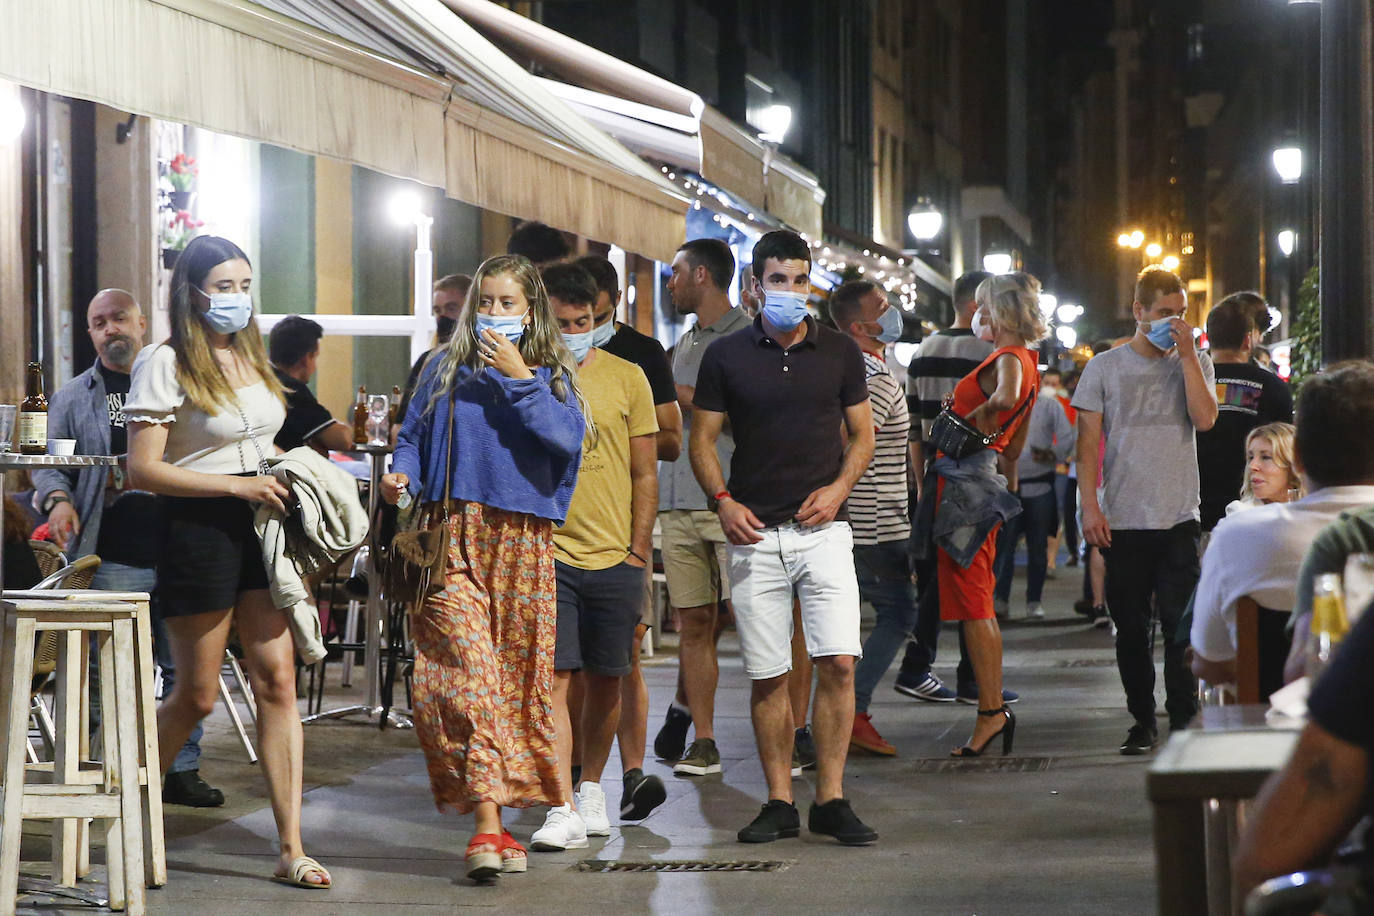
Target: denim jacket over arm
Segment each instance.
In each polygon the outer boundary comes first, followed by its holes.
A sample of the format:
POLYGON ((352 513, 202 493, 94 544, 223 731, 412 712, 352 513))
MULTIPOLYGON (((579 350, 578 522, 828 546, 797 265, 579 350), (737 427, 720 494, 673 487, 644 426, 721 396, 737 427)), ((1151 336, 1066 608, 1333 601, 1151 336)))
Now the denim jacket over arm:
POLYGON ((918 508, 916 523, 913 533, 913 551, 918 559, 925 559, 935 547, 943 548, 956 563, 967 569, 993 529, 1021 513, 1020 499, 1006 489, 1007 481, 996 469, 996 451, 985 449, 961 460, 941 455, 932 463, 918 508), (943 491, 937 496, 936 477, 944 481, 943 491))

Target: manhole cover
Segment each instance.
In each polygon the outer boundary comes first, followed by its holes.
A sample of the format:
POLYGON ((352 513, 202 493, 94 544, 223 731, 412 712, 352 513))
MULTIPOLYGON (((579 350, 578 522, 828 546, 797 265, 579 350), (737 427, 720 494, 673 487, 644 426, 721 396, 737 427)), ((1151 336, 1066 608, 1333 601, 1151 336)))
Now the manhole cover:
POLYGON ((673 861, 664 860, 639 862, 589 859, 576 863, 575 870, 580 872, 604 874, 609 873, 650 873, 723 872, 773 872, 783 870, 787 867, 787 863, 779 861, 746 860, 734 861, 683 860, 673 861))
POLYGON ((955 758, 928 758, 917 761, 916 772, 921 773, 1019 772, 1042 772, 1048 770, 1053 762, 1053 758, 1045 757, 1003 757, 955 758))
POLYGON ((1064 668, 1094 668, 1117 667, 1117 662, 1115 658, 1085 658, 1081 659, 1062 660, 1056 663, 1055 667, 1064 668))

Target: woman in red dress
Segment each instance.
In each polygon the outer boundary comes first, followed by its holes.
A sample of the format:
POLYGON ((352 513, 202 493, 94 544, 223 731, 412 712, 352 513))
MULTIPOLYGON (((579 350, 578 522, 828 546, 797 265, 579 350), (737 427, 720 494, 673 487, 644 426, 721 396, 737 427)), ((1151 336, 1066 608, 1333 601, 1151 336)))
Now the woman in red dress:
POLYGON ((1016 720, 1002 696, 1002 640, 993 605, 995 543, 1000 524, 1021 510, 1016 496, 1016 460, 1024 444, 1030 408, 1039 385, 1038 356, 1029 348, 1046 335, 1047 327, 1039 306, 1040 281, 1028 274, 1020 272, 985 279, 976 291, 980 322, 990 328, 995 351, 955 387, 952 408, 987 436, 998 434, 990 447, 960 460, 938 453, 932 469, 939 477, 931 532, 937 552, 937 571, 941 619, 960 621, 979 689, 979 710, 970 742, 952 753, 956 756, 979 756, 1000 733, 1004 754, 1011 752, 1016 720))

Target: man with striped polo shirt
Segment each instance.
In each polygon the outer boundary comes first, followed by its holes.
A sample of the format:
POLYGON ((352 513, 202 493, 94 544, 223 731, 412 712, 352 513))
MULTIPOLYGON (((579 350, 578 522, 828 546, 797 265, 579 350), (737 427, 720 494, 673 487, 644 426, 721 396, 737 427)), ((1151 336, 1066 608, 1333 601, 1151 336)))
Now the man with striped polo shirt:
MULTIPOLYGON (((912 463, 918 499, 926 462, 934 458, 933 449, 928 446, 931 426, 942 407, 943 399, 993 351, 989 327, 985 338, 976 333, 972 323, 978 308, 974 296, 979 283, 993 275, 985 271, 973 271, 958 277, 954 286, 954 323, 922 341, 908 368, 908 401, 911 414, 921 420, 911 426, 912 463)), ((957 693, 944 685, 932 671, 940 625, 939 606, 933 555, 928 562, 917 562, 915 571, 919 596, 916 625, 894 686, 903 695, 931 702, 977 702, 977 689, 972 667, 963 648, 962 629, 960 633, 961 658, 957 670, 957 693)), ((1007 703, 1019 699, 1014 692, 1003 690, 1007 703)))
POLYGON ((916 623, 916 607, 908 545, 909 415, 902 388, 885 361, 886 346, 899 340, 904 326, 900 310, 891 306, 883 289, 872 281, 860 280, 844 283, 831 295, 830 312, 836 328, 852 337, 863 353, 867 386, 875 434, 874 458, 851 491, 848 503, 854 546, 854 563, 860 596, 874 607, 878 618, 855 669, 855 714, 850 745, 878 755, 895 756, 896 750, 873 726, 868 710, 872 693, 916 623))

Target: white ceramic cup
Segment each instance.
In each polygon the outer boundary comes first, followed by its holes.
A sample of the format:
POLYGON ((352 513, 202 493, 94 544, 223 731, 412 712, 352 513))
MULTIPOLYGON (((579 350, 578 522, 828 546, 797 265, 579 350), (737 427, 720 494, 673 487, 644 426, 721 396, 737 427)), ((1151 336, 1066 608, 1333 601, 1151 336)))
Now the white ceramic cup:
POLYGON ((55 439, 51 438, 47 440, 47 454, 54 456, 71 456, 75 454, 76 440, 67 438, 55 439))

